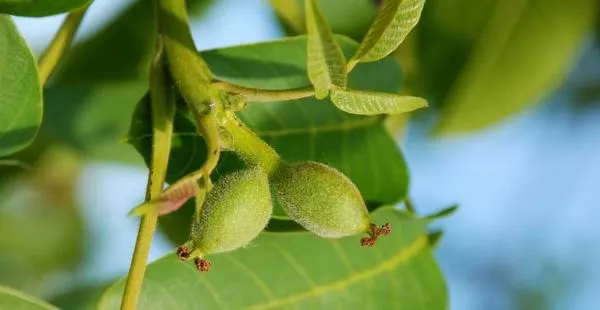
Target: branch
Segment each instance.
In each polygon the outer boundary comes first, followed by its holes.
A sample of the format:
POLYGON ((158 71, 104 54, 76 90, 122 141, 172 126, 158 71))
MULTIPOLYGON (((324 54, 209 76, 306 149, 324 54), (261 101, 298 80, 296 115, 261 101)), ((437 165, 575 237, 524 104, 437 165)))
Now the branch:
POLYGON ((164 39, 165 55, 168 62, 168 66, 174 82, 185 100, 193 109, 201 113, 209 109, 211 101, 211 96, 209 86, 213 76, 208 67, 197 51, 194 44, 190 28, 189 23, 185 0, 158 0, 158 8, 159 30, 164 39))
POLYGON ((252 131, 248 128, 237 118, 233 112, 228 112, 224 118, 222 126, 232 137, 232 148, 245 162, 252 164, 258 164, 268 175, 272 175, 280 164, 281 160, 279 156, 273 148, 272 148, 252 131))
MULTIPOLYGON (((152 154, 146 196, 146 201, 150 201, 161 194, 166 174, 171 145, 175 107, 175 94, 169 90, 165 79, 164 64, 162 57, 162 41, 159 35, 156 45, 155 58, 152 64, 150 82, 150 91, 153 133, 152 154)), ((135 247, 120 309, 135 310, 140 293, 148 256, 152 239, 157 226, 158 212, 151 210, 142 217, 139 228, 135 247)))
POLYGON ((53 72, 57 65, 66 53, 73 40, 81 22, 90 5, 85 5, 85 6, 69 13, 65 19, 49 45, 41 56, 38 61, 38 67, 39 77, 41 85, 45 85, 48 79, 53 72))

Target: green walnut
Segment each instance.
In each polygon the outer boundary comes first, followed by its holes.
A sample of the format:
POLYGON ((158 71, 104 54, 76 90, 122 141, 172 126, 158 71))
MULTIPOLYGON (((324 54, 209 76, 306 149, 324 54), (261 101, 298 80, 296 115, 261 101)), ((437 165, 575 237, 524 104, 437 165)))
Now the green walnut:
POLYGON ((186 245, 179 247, 176 255, 182 260, 194 259, 195 264, 200 271, 207 271, 210 266, 210 262, 203 258, 207 255, 235 250, 246 245, 258 236, 268 223, 272 213, 272 203, 267 174, 260 167, 254 167, 235 172, 222 177, 215 185, 213 189, 207 196, 203 206, 198 209, 193 219, 190 237, 186 245))
POLYGON ((367 209, 359 191, 349 178, 334 168, 315 162, 303 162, 290 164, 281 164, 272 177, 272 189, 275 197, 289 217, 310 231, 320 236, 328 238, 338 238, 364 232, 371 233, 372 227, 367 209))

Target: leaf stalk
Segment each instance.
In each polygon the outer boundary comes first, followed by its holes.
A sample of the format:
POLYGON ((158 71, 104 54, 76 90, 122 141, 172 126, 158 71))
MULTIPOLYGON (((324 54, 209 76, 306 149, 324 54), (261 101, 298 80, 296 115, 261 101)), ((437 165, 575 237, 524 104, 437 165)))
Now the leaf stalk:
POLYGON ((279 90, 272 90, 252 88, 237 85, 224 81, 216 80, 211 83, 212 87, 228 92, 238 94, 244 96, 249 101, 261 102, 280 101, 286 101, 300 99, 314 96, 314 89, 311 87, 307 87, 279 90))

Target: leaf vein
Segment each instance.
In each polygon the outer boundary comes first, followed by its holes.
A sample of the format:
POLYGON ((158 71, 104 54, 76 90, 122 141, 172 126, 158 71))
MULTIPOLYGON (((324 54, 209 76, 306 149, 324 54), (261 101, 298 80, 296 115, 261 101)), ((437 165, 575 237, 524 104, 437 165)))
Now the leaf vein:
POLYGON ((264 303, 248 307, 247 309, 270 309, 292 304, 308 299, 322 296, 334 292, 346 289, 349 286, 380 275, 394 269, 400 265, 406 262, 416 255, 427 246, 427 240, 426 236, 422 235, 405 248, 399 251, 396 255, 373 268, 365 270, 351 275, 347 278, 336 281, 328 284, 316 286, 306 291, 264 303))

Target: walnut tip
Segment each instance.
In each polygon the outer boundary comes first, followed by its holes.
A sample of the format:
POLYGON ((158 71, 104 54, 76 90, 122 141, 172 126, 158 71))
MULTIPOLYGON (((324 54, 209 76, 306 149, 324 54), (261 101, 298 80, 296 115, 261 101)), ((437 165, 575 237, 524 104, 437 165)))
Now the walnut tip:
POLYGON ((182 261, 186 261, 188 258, 189 260, 190 252, 187 246, 181 246, 177 248, 176 254, 178 259, 182 261))
POLYGON ((202 272, 206 272, 209 271, 211 265, 210 261, 207 260, 202 258, 196 258, 194 261, 194 263, 198 271, 202 272))

